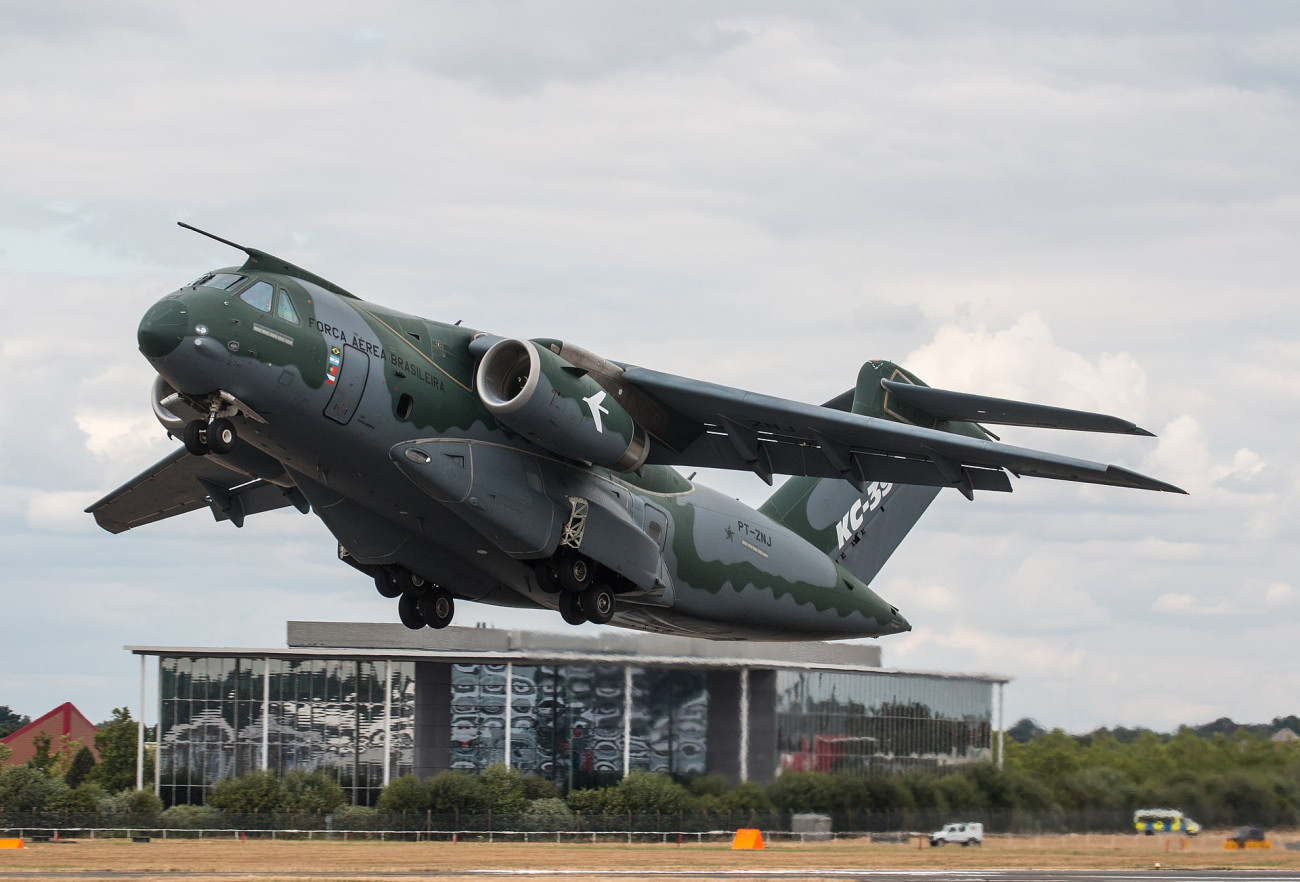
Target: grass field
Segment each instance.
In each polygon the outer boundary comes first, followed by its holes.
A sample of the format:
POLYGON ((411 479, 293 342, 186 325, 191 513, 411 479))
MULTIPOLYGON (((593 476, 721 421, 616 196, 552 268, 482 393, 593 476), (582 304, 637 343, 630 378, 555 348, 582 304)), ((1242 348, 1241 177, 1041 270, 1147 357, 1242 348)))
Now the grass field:
POLYGON ((390 880, 408 873, 412 876, 492 869, 589 871, 580 875, 564 875, 570 882, 601 878, 602 871, 634 872, 651 868, 659 872, 739 869, 748 871, 804 869, 812 880, 819 870, 847 868, 907 869, 1076 868, 1151 869, 1157 861, 1163 869, 1268 868, 1300 871, 1300 851, 1286 850, 1276 837, 1274 849, 1223 850, 1221 837, 1180 838, 1094 835, 1065 837, 1015 838, 990 837, 982 847, 932 847, 848 840, 820 843, 770 842, 763 851, 732 851, 727 843, 688 844, 409 842, 237 839, 157 839, 145 844, 123 839, 79 840, 30 844, 23 850, 0 850, 0 878, 15 873, 84 879, 165 878, 174 882, 188 878, 233 878, 290 879, 332 873, 363 880, 371 872, 390 880))

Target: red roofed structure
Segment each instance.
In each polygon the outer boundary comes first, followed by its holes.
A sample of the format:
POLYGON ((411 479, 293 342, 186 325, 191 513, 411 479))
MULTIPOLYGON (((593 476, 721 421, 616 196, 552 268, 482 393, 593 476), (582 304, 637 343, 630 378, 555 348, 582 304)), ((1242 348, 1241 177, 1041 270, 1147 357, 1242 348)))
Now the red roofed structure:
POLYGON ((13 753, 5 765, 20 765, 32 759, 36 751, 35 740, 42 732, 51 739, 50 749, 51 753, 59 752, 62 737, 80 741, 83 746, 88 747, 98 760, 98 755, 94 744, 95 726, 70 702, 66 702, 0 740, 13 753))

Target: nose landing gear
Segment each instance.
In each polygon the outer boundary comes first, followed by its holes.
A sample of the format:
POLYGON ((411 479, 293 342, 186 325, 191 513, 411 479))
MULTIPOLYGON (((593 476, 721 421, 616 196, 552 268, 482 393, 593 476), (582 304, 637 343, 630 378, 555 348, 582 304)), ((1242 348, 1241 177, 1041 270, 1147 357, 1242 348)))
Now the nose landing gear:
POLYGON ((187 450, 193 455, 202 456, 210 453, 220 455, 229 454, 234 448, 237 441, 237 432, 232 422, 228 418, 220 417, 210 421, 194 420, 187 423, 183 431, 182 439, 187 450))

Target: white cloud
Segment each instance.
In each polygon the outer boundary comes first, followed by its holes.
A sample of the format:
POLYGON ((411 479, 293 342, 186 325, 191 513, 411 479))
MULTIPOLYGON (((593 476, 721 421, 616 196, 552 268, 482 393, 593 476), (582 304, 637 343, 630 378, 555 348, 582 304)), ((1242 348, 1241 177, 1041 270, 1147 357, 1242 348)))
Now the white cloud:
MULTIPOLYGON (((918 629, 884 645, 886 660, 949 669, 987 668, 1016 676, 1008 700, 1049 725, 1174 724, 1227 713, 1259 719, 1287 711, 1289 633, 1294 633, 1300 470, 1292 451, 1300 391, 1294 286, 1300 225, 1300 113, 1292 67, 1300 28, 1273 8, 1136 13, 1119 3, 1039 12, 893 5, 726 10, 676 2, 633 10, 577 2, 541 9, 382 2, 364 14, 339 4, 237 5, 219 11, 134 0, 103 14, 53 3, 15 7, 0 35, 0 165, 19 170, 0 183, 1 374, 7 379, 0 416, 0 546, 10 567, 0 600, 18 606, 53 582, 81 585, 75 636, 61 613, 27 627, 31 640, 66 648, 63 671, 23 679, 6 702, 29 713, 79 695, 96 719, 135 693, 123 642, 280 642, 284 616, 391 618, 392 611, 356 573, 333 560, 333 541, 316 520, 277 511, 236 530, 204 513, 110 538, 79 510, 173 448, 148 412, 149 368, 135 349, 135 322, 154 298, 240 253, 169 226, 180 218, 307 266, 379 303, 509 333, 560 336, 617 359, 815 402, 847 389, 866 357, 894 357, 934 385, 1118 414, 1160 433, 1159 441, 1006 430, 1012 442, 1122 464, 1189 488, 1190 499, 1024 479, 1010 497, 941 500, 877 580, 918 629), (78 686, 70 670, 107 667, 111 685, 78 686), (1171 666, 1195 672, 1177 683, 1132 674, 1171 666), (1282 687, 1240 689, 1266 666, 1282 687), (262 612, 243 586, 275 585, 262 612), (1270 615, 1191 615, 1234 607, 1270 615), (1211 638, 1220 671, 1202 660, 1211 638)), ((549 628, 554 618, 466 605, 465 617, 549 628)), ((728 493, 761 500, 767 488, 744 475, 721 482, 728 493)))

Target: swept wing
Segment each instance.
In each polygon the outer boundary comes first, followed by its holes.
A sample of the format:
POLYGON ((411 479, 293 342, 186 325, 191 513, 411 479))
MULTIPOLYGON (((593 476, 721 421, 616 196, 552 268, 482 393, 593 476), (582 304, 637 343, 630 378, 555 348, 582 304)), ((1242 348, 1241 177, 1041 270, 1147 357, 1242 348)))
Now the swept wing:
MULTIPOLYGON (((769 482, 774 474, 840 477, 857 483, 875 481, 958 487, 969 496, 972 490, 1010 491, 1009 474, 1177 493, 1186 492, 1173 485, 1115 466, 1004 444, 1000 442, 851 413, 833 406, 815 406, 636 367, 628 367, 617 380, 653 400, 641 408, 659 417, 654 422, 663 428, 652 447, 649 462, 684 466, 752 470, 769 482)), ((1150 435, 1129 422, 1105 416, 909 385, 904 391, 919 408, 938 418, 1150 435)), ((843 396, 831 404, 843 406, 843 396)))
POLYGON ((86 509, 101 527, 114 534, 198 509, 210 507, 217 521, 229 520, 241 527, 245 516, 293 505, 304 511, 307 503, 295 487, 283 487, 228 467, 222 458, 192 455, 182 447, 86 509))

